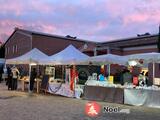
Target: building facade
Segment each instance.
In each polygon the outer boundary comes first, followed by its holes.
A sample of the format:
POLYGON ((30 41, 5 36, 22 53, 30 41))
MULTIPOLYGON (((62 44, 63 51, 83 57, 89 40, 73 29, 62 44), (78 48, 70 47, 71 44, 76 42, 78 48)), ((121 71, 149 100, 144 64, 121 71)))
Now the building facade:
POLYGON ((71 44, 75 46, 78 49, 87 54, 91 56, 93 55, 94 49, 96 45, 94 42, 87 41, 78 39, 74 37, 68 36, 64 37, 60 36, 41 33, 33 31, 24 30, 16 28, 14 32, 12 34, 8 39, 4 45, 5 45, 5 58, 8 59, 20 56, 24 54, 34 48, 37 48, 49 56, 59 52, 71 44))
POLYGON ((108 42, 98 43, 96 48, 97 54, 97 55, 107 53, 109 53, 121 55, 127 55, 139 53, 157 52, 158 52, 157 43, 158 45, 158 34, 154 35, 139 36, 131 38, 117 40, 108 42))
MULTIPOLYGON (((108 42, 98 43, 96 49, 96 53, 94 54, 98 55, 110 53, 124 56, 125 55, 135 54, 142 53, 158 52, 158 39, 159 35, 157 34, 153 35, 149 35, 139 36, 131 38, 124 39, 112 41, 108 42)), ((148 66, 149 71, 148 74, 151 84, 153 83, 153 64, 152 63, 148 64, 148 66)), ((156 77, 160 78, 160 66, 159 64, 155 64, 155 77, 156 77)), ((113 75, 116 71, 116 69, 112 69, 115 67, 111 67, 111 73, 113 73, 113 75)))

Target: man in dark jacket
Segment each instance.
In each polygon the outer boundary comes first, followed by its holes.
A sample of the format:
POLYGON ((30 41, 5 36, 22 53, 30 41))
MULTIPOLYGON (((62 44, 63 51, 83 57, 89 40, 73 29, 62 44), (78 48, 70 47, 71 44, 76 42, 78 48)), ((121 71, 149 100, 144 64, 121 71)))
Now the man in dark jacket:
POLYGON ((3 66, 0 66, 0 83, 2 80, 3 68, 3 66))
POLYGON ((31 70, 30 81, 30 91, 33 91, 34 87, 35 78, 37 77, 37 73, 35 68, 33 68, 32 72, 31 70))

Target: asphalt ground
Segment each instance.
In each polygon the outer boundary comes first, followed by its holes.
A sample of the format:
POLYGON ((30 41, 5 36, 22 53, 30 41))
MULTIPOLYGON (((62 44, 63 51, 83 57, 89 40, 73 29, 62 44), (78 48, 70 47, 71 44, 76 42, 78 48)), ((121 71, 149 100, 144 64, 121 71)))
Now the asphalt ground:
POLYGON ((49 94, 45 95, 41 93, 42 94, 37 94, 35 93, 31 95, 27 92, 15 91, 8 91, 7 88, 4 83, 0 83, 0 120, 160 120, 160 109, 155 108, 141 107, 140 107, 125 105, 111 103, 101 102, 96 102, 101 106, 101 110, 100 112, 97 116, 91 117, 86 114, 85 109, 86 104, 91 101, 89 101, 81 99, 68 98, 60 96, 52 95, 49 94), (115 112, 110 113, 106 111, 104 111, 103 107, 115 108, 129 110, 129 113, 121 113, 115 112))

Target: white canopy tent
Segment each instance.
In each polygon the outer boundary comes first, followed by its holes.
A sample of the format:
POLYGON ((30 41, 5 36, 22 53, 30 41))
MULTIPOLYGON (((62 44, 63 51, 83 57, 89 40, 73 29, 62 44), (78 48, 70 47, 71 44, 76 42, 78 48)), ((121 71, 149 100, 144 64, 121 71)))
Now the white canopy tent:
POLYGON ((102 55, 91 57, 81 62, 88 63, 88 64, 91 63, 95 65, 111 64, 115 64, 126 65, 127 63, 127 59, 123 56, 116 55, 112 54, 104 54, 106 55, 102 55))
POLYGON ((110 64, 114 64, 125 65, 127 64, 127 59, 123 56, 116 55, 112 54, 104 54, 106 55, 102 55, 91 57, 83 61, 81 61, 81 64, 87 64, 100 65, 109 64, 108 70, 109 72, 109 76, 110 74, 110 64))
POLYGON ((142 60, 146 63, 153 63, 153 80, 155 76, 155 63, 160 63, 160 53, 153 52, 151 53, 146 53, 136 54, 124 56, 126 57, 127 60, 128 58, 128 61, 135 60, 142 60))
POLYGON ((47 59, 49 57, 38 49, 36 48, 35 48, 30 51, 21 56, 11 59, 7 59, 6 62, 6 64, 32 64, 32 63, 36 64, 41 63, 42 58, 43 59, 47 59))
POLYGON ((72 45, 69 45, 69 46, 60 52, 51 56, 48 57, 50 58, 44 59, 42 60, 41 64, 48 65, 72 65, 79 64, 79 61, 84 60, 90 57, 85 54, 81 52, 72 45))
POLYGON ((150 63, 151 62, 160 63, 160 53, 153 52, 151 53, 147 53, 135 54, 124 56, 129 60, 139 60, 143 59, 144 61, 145 62, 150 63))

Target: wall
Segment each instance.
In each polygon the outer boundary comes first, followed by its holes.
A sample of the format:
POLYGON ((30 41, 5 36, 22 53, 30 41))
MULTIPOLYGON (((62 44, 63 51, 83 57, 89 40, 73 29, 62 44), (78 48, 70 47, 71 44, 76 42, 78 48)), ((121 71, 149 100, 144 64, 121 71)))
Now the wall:
POLYGON ((8 49, 9 47, 9 53, 6 53, 7 51, 5 50, 5 57, 6 59, 11 58, 12 58, 22 55, 27 52, 31 49, 31 37, 23 35, 23 34, 16 32, 8 41, 5 46, 5 48, 6 48, 8 49), (13 46, 16 45, 17 45, 17 52, 14 52, 13 54, 13 46))
POLYGON ((85 43, 85 42, 70 40, 59 38, 55 38, 46 36, 37 35, 33 35, 33 42, 32 46, 33 45, 32 47, 35 47, 39 49, 43 52, 49 55, 52 55, 59 52, 65 48, 69 45, 71 44, 75 46, 77 48, 78 48, 82 47, 85 43))
POLYGON ((157 49, 155 48, 151 48, 153 49, 147 49, 135 50, 123 51, 123 55, 127 55, 134 54, 143 53, 156 52, 157 52, 157 49))

